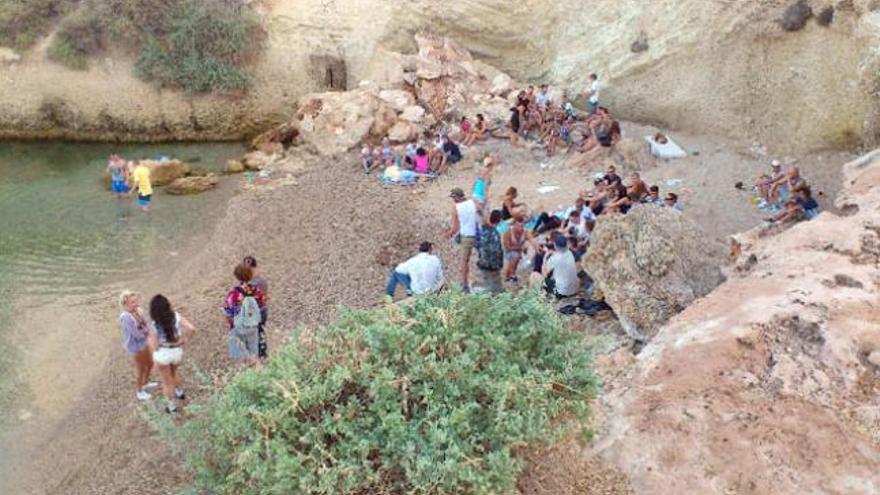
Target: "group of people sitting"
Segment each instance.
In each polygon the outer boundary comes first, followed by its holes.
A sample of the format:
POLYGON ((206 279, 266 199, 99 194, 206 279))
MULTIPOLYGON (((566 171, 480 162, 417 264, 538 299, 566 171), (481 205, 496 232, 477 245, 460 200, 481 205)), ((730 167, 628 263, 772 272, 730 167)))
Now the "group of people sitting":
POLYGON ((375 170, 380 169, 384 171, 384 175, 397 178, 402 177, 413 180, 431 178, 444 173, 449 165, 457 163, 463 159, 462 150, 453 138, 442 132, 435 133, 433 142, 429 143, 427 138, 412 141, 403 146, 393 146, 388 137, 384 138, 380 146, 364 145, 361 151, 361 162, 365 173, 369 174, 375 170))
POLYGON ((574 150, 583 153, 589 153, 599 148, 610 148, 620 141, 622 134, 619 122, 613 118, 607 108, 598 105, 598 95, 599 89, 597 75, 591 74, 591 88, 587 91, 588 110, 586 114, 577 111, 568 97, 562 96, 561 101, 556 102, 550 97, 548 84, 542 84, 537 93, 533 85, 518 93, 515 105, 511 108, 509 138, 514 146, 519 146, 521 139, 528 140, 533 139, 542 144, 546 149, 548 156, 553 156, 561 147, 569 151, 574 150))
MULTIPOLYGON (((557 212, 534 212, 525 204, 517 201, 519 193, 514 186, 508 189, 499 208, 492 209, 488 203, 488 190, 496 161, 490 156, 484 160, 482 169, 476 180, 471 198, 460 188, 454 188, 450 194, 453 204, 448 237, 454 239, 460 253, 460 285, 465 292, 471 290, 470 277, 471 259, 475 250, 478 256, 476 265, 481 274, 480 290, 495 293, 504 291, 504 282, 513 287, 518 286, 520 274, 531 267, 528 285, 542 284, 547 291, 559 298, 573 297, 583 290, 590 294, 592 282, 580 265, 589 248, 592 231, 599 215, 625 214, 638 204, 666 207, 679 211, 678 196, 670 192, 661 198, 659 187, 647 185, 638 173, 632 173, 626 184, 612 165, 605 173, 594 178, 592 190, 583 190, 568 209, 557 212)), ((393 296, 399 284, 405 288, 407 295, 429 294, 441 289, 445 283, 441 261, 432 253, 433 244, 422 242, 419 254, 394 268, 388 280, 386 295, 393 296)))
POLYGON ((819 206, 813 195, 809 184, 801 177, 799 169, 793 166, 785 173, 782 164, 779 160, 772 160, 770 164, 770 173, 762 174, 756 182, 753 191, 754 197, 759 207, 774 214, 764 220, 772 224, 786 225, 802 220, 809 220, 818 215, 819 206))

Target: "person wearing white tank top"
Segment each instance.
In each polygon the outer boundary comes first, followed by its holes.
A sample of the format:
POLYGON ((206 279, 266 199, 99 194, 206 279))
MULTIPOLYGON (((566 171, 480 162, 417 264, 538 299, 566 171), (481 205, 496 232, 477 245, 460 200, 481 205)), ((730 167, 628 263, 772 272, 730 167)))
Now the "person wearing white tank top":
POLYGON ((460 261, 460 280, 463 291, 469 292, 469 271, 471 254, 476 245, 476 239, 481 220, 478 205, 471 199, 467 199, 461 188, 453 188, 450 194, 454 204, 451 214, 451 227, 447 232, 447 237, 456 239, 461 254, 460 261))

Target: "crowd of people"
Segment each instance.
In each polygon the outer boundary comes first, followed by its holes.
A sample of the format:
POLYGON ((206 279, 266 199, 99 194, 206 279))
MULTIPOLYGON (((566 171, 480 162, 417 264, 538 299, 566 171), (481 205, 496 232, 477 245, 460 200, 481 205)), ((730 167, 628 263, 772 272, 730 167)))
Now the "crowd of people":
MULTIPOLYGON (((185 337, 196 332, 196 327, 176 311, 167 297, 158 293, 150 299, 148 311, 144 312, 140 306, 140 297, 135 291, 125 290, 119 296, 120 314, 119 318, 124 350, 131 357, 135 370, 135 395, 138 400, 147 401, 153 397, 149 390, 159 385, 155 382, 150 382, 150 376, 154 369, 159 373, 162 391, 166 401, 165 412, 175 414, 179 411, 177 403, 187 399, 179 373, 179 368, 183 362, 185 337)), ((258 272, 256 258, 248 256, 232 270, 237 282, 226 294, 223 303, 223 311, 227 322, 226 335, 229 358, 244 366, 253 366, 269 356, 265 328, 268 317, 267 303, 268 283, 258 272)))
MULTIPOLYGON (((458 285, 466 292, 471 290, 471 265, 476 252, 476 266, 480 273, 479 290, 495 293, 505 290, 505 285, 515 288, 520 286, 520 274, 530 268, 528 286, 539 284, 558 299, 572 297, 584 291, 590 296, 591 279, 579 265, 589 249, 591 235, 597 220, 601 215, 626 214, 637 205, 664 207, 681 212, 678 196, 671 191, 661 198, 659 186, 647 184, 636 171, 626 181, 618 175, 614 165, 594 178, 591 189, 582 190, 569 208, 555 212, 535 212, 519 200, 516 187, 508 188, 500 205, 494 209, 489 203, 489 189, 497 162, 493 156, 487 156, 474 182, 470 199, 460 187, 451 190, 450 226, 444 234, 458 246, 458 285)), ((435 292, 446 286, 440 259, 432 253, 433 245, 426 241, 421 244, 419 253, 393 269, 386 288, 386 295, 394 297, 397 286, 403 286, 407 295, 421 295, 435 292)))

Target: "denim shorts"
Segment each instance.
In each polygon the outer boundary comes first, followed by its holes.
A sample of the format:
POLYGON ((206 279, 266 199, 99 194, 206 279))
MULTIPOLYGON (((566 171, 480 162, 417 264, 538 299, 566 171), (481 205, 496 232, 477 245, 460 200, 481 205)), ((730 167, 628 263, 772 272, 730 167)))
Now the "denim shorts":
POLYGON ((137 202, 139 206, 148 206, 150 203, 151 199, 151 195, 140 195, 139 193, 138 197, 138 201, 137 202))

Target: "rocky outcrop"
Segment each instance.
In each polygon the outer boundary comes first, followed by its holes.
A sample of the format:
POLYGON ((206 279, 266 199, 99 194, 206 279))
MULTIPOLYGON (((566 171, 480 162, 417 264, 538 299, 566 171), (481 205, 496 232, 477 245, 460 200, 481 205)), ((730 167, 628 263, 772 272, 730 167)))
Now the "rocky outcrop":
POLYGON ((611 373, 603 397, 607 422, 594 448, 628 474, 637 493, 689 493, 868 494, 880 491, 880 366, 870 358, 880 349, 880 314, 877 310, 880 282, 880 150, 844 166, 844 190, 836 203, 845 216, 827 212, 778 234, 743 241, 731 267, 749 258, 748 269, 731 269, 728 280, 709 295, 695 302, 663 327, 637 357, 629 373, 611 373))
POLYGON ((591 246, 584 260, 584 268, 604 294, 606 302, 613 308, 626 332, 636 340, 643 341, 653 336, 662 325, 697 299, 707 294, 724 280, 716 256, 711 256, 713 246, 709 244, 697 225, 673 209, 645 205, 635 207, 626 215, 601 216, 591 237, 591 246))
MULTIPOLYGON (((21 63, 0 67, 0 137, 69 137, 134 140, 183 139, 228 139, 251 135, 294 117, 298 99, 308 93, 356 87, 362 79, 393 85, 446 77, 443 68, 427 60, 411 66, 394 53, 417 53, 413 34, 427 30, 442 34, 478 56, 467 68, 481 72, 486 62, 520 80, 545 80, 575 96, 582 95, 590 72, 598 73, 604 86, 601 99, 626 120, 658 123, 665 127, 757 140, 774 147, 800 151, 872 142, 880 135, 880 102, 875 96, 880 55, 875 48, 880 37, 880 16, 871 0, 848 0, 835 10, 833 22, 825 28, 811 20, 797 32, 783 31, 780 22, 791 0, 725 2, 700 0, 593 0, 587 8, 573 8, 564 2, 522 0, 514 10, 506 0, 462 0, 451 3, 422 0, 368 0, 349 2, 321 0, 281 0, 253 3, 263 15, 268 33, 262 54, 251 66, 254 86, 249 93, 193 97, 145 84, 132 76, 133 61, 117 54, 93 61, 87 71, 72 71, 50 62, 40 49, 22 54, 21 63), (650 50, 630 52, 632 39, 650 39, 650 50)), ((488 94, 505 97, 512 87, 506 78, 491 74, 488 94)), ((422 92, 437 93, 434 82, 424 82, 422 92)))
POLYGON ((151 172, 151 183, 155 186, 164 186, 170 184, 176 180, 184 177, 189 173, 190 169, 189 165, 179 160, 142 160, 140 163, 148 167, 151 172))
POLYGON ((164 189, 170 194, 177 195, 185 195, 202 193, 214 189, 219 183, 219 179, 212 174, 206 176, 192 177, 187 177, 176 179, 164 189))

